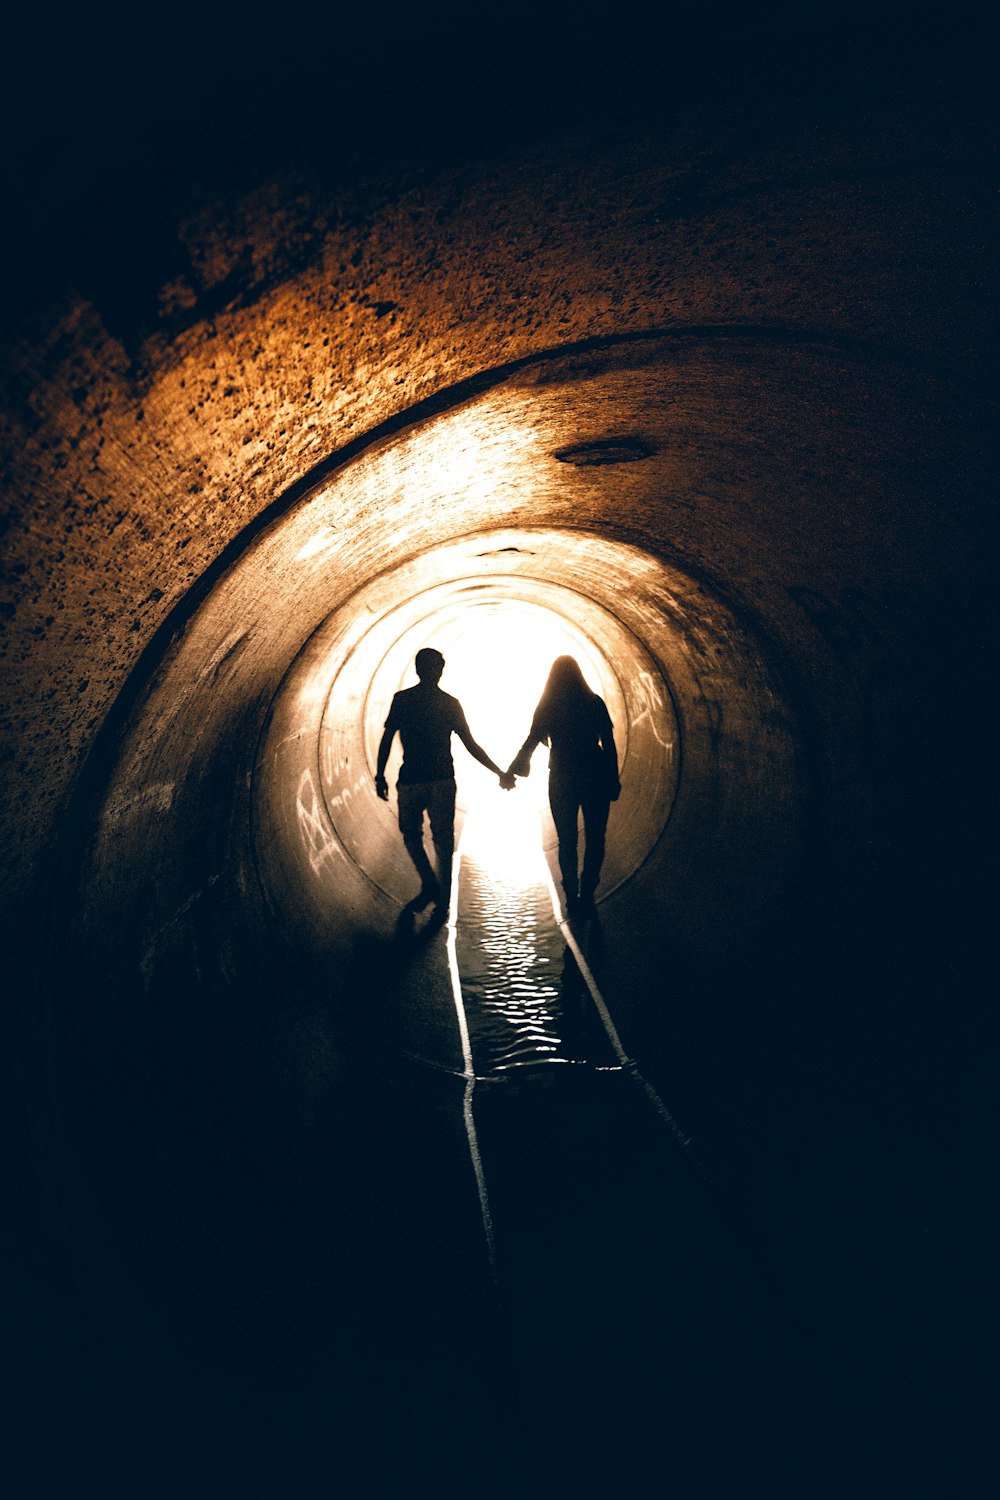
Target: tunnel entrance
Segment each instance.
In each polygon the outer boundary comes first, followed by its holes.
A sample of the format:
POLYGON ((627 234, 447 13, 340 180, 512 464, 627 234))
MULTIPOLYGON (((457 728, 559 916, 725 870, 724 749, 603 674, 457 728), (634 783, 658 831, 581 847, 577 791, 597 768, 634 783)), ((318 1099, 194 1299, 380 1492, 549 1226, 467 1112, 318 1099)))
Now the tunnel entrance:
MULTIPOLYGON (((655 508, 673 493, 668 434, 677 349, 653 337, 645 344, 526 367, 424 420, 379 436, 339 465, 324 461, 309 488, 287 498, 198 591, 130 690, 93 811, 92 837, 83 861, 80 944, 124 1009, 182 984, 205 998, 198 1023, 226 1029, 215 991, 257 993, 260 967, 278 963, 277 985, 315 964, 326 994, 349 989, 358 945, 389 941, 414 885, 392 808, 376 799, 371 776, 386 710, 421 646, 433 641, 449 659, 443 686, 463 700, 475 735, 501 764, 517 748, 551 659, 568 645, 608 704, 617 737, 624 791, 612 811, 598 900, 628 915, 630 966, 670 942, 669 963, 720 969, 774 911, 800 871, 803 794, 793 712, 757 618, 683 561, 683 551, 651 546, 655 508), (641 462, 575 468, 557 460, 572 434, 600 426, 626 400, 651 436, 641 462), (621 526, 608 521, 614 496, 620 496, 621 526)), ((554 850, 541 752, 520 791, 506 795, 458 748, 461 819, 476 805, 494 817, 483 840, 554 850)), ((261 1025, 277 1024, 272 997, 260 993, 261 1025)))
MULTIPOLYGON (((462 700, 474 735, 500 765, 508 763, 522 742, 554 655, 573 653, 608 707, 615 729, 624 790, 613 811, 599 896, 608 896, 642 865, 664 830, 676 791, 680 762, 680 729, 663 668, 675 628, 665 617, 647 622, 642 639, 622 618, 619 600, 637 576, 636 550, 580 533, 518 531, 475 536, 423 554, 360 591, 324 622, 300 654, 276 696, 254 774, 253 821, 257 867, 286 923, 327 950, 349 939, 342 920, 345 887, 354 890, 370 927, 383 929, 414 894, 414 876, 396 828, 394 807, 378 801, 373 786, 377 747, 393 692, 413 679, 416 650, 433 643, 447 658, 442 686, 462 700)), ((502 793, 493 778, 457 747, 458 833, 474 806, 477 813, 468 834, 483 844, 501 838, 509 864, 517 841, 542 842, 551 859, 556 842, 547 806, 544 755, 517 792, 502 793)), ((388 765, 391 786, 400 760, 398 744, 388 765)))

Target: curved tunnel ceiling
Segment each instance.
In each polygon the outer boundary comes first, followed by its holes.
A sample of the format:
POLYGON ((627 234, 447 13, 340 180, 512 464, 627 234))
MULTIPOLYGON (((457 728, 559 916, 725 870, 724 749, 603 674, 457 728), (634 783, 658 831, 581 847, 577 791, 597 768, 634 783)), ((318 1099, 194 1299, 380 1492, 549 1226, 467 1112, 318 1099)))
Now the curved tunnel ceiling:
MULTIPOLYGON (((123 930, 148 979, 156 966, 156 941, 186 899, 168 875, 174 868, 194 890, 258 876, 294 941, 329 957, 349 955, 361 935, 390 930, 413 887, 390 812, 373 797, 374 753, 389 700, 420 646, 434 641, 460 663, 461 635, 483 609, 494 612, 502 636, 515 608, 530 606, 566 630, 613 712, 625 788, 612 820, 602 897, 634 880, 656 892, 664 861, 711 861, 711 849, 727 848, 727 880, 742 880, 756 895, 732 921, 733 935, 796 877, 801 859, 793 708, 785 699, 769 658, 778 648, 751 615, 740 619, 711 585, 595 523, 597 500, 641 517, 640 487, 648 507, 669 502, 670 468, 656 460, 663 429, 652 420, 663 388, 678 379, 673 354, 652 341, 642 352, 630 345, 620 372, 611 351, 563 370, 549 361, 540 387, 532 370, 372 448, 334 473, 255 538, 191 617, 153 676, 151 696, 135 705, 83 884, 87 926, 116 948, 123 930), (623 404, 614 386, 624 379, 632 395, 631 415, 643 418, 643 477, 638 462, 568 465, 559 456, 572 421, 589 436, 597 414, 623 404), (250 792, 252 833, 223 849, 205 838, 204 788, 250 792), (699 832, 700 849, 684 847, 690 810, 715 804, 715 826, 699 832), (682 759, 686 769, 678 832, 668 855, 660 847, 675 795, 682 759), (531 496, 532 527, 499 527, 517 495, 531 496), (355 581, 375 571, 366 551, 374 541, 381 562, 392 545, 396 564, 359 589, 355 581), (726 699, 727 744, 721 751, 708 703, 726 699), (544 526, 546 497, 561 525, 544 526), (146 858, 152 843, 163 851, 153 871, 146 858), (391 539, 381 529, 387 506, 392 517, 391 539), (193 831, 201 857, 187 846, 193 831)), ((531 706, 521 708, 523 719, 495 727, 494 756, 509 761, 527 728, 531 706)), ((511 667, 537 678, 547 667, 529 634, 511 667)), ((247 821, 246 807, 224 814, 218 806, 219 829, 237 830, 247 821)), ((475 727, 477 699, 465 697, 475 727)))
MULTIPOLYGON (((62 1245, 35 1301, 56 1308, 40 1346, 59 1360, 63 1328, 104 1319, 122 1351, 166 1348, 158 1319, 185 1327, 185 1287, 235 1317, 245 1294, 233 1250, 260 1235, 253 1274, 295 1257, 262 1222, 275 1204, 309 1227, 294 1190, 336 1141, 338 1182, 349 1181, 350 1100, 377 1075, 366 1042, 461 1073, 455 1026, 433 1005, 361 1014, 359 978, 374 973, 408 890, 390 815, 372 798, 369 774, 384 705, 429 630, 459 670, 462 616, 525 614, 568 628, 613 710, 624 764, 601 903, 615 1021, 646 1076, 695 1135, 716 1184, 835 1372, 851 1369, 859 1409, 879 1410, 880 1381, 902 1390, 888 1433, 933 1408, 931 1372, 962 1314, 937 1301, 917 1329, 911 1301, 955 1246, 915 1230, 970 1214, 952 1171, 985 1090, 973 982, 977 896, 947 874, 972 868, 976 775, 948 778, 975 703, 991 596, 988 528, 994 143, 976 106, 915 86, 898 101, 880 73, 847 107, 837 88, 733 87, 682 110, 656 106, 511 130, 351 155, 324 137, 188 178, 181 168, 119 181, 117 219, 87 215, 25 282, 35 299, 15 314, 5 370, 5 908, 17 970, 16 1088, 36 1169, 22 1188, 29 1247, 62 1245), (93 1295, 93 1315, 55 1285, 65 1260, 93 1295)), ((398 1089, 435 1120, 446 1096, 420 1076, 398 1089)), ((302 1277, 301 1327, 309 1326, 321 1265, 302 1277)), ((314 1318, 327 1334, 345 1311, 339 1291, 314 1318)))

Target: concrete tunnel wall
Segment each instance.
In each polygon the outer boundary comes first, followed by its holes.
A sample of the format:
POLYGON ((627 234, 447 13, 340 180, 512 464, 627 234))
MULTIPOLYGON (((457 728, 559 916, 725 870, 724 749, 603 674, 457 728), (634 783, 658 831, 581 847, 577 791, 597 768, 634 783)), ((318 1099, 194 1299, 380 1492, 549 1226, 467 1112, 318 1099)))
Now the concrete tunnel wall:
MULTIPOLYGON (((272 920, 289 883, 255 863, 252 802, 267 717, 300 650, 368 588, 409 569, 430 587, 452 577, 418 572, 468 539, 558 537, 563 548, 503 590, 565 585, 615 616, 660 672, 676 709, 684 762, 669 818, 646 850, 635 812, 609 905, 643 938, 616 960, 624 977, 668 973, 670 1004, 650 1005, 636 982, 621 1023, 640 1054, 670 1046, 657 1082, 722 1159, 727 1131, 753 1136, 737 1164, 764 1198, 794 1135, 820 1156, 830 1137, 879 1120, 867 1183, 887 1179, 902 1202, 927 1171, 961 1238, 967 1199, 933 1155, 935 1130, 948 1164, 983 1096, 976 972, 978 702, 988 630, 994 139, 972 92, 874 71, 762 90, 732 69, 722 85, 608 118, 570 114, 497 132, 347 151, 326 137, 189 173, 182 152, 169 171, 111 182, 116 218, 86 217, 23 281, 5 356, 4 909, 15 970, 10 1109, 30 1148, 12 1170, 24 1211, 41 1304, 68 1262, 106 1312, 144 1272, 104 1225, 118 1186, 110 1163, 93 1159, 88 1070, 129 1094, 124 1118, 142 1118, 135 1015, 157 1017, 185 1088, 205 1104, 212 1078, 183 1071, 192 1038, 216 1059, 236 1035, 246 1114, 291 1140, 341 1069, 299 960, 326 961, 314 917, 272 920), (761 1121, 761 1090, 785 1071, 764 1054, 781 1044, 815 1106, 781 1096, 761 1121), (646 454, 626 464, 573 464, 571 450, 612 439, 646 454), (626 555, 638 565, 627 593, 613 570, 626 555), (579 583, 580 548, 588 548, 594 576, 579 583)), ((353 872, 334 897, 351 932, 392 920, 390 898, 353 872)), ((844 1186, 839 1245, 856 1258, 867 1220, 844 1186)), ((631 771, 642 778, 653 747, 637 748, 628 672, 621 670, 631 771)), ((168 1151, 155 1192, 184 1203, 184 1158, 168 1151)), ((926 1268, 880 1221, 913 1289, 926 1268)), ((944 1309, 930 1312, 932 1348, 953 1328, 944 1309)))
MULTIPOLYGON (((607 667, 602 687, 617 726, 624 790, 611 821, 602 897, 626 882, 649 887, 662 919, 633 933, 637 960, 668 967, 656 944, 667 930, 699 951, 706 918, 681 871, 714 864, 716 901, 729 901, 725 930, 714 937, 715 960, 773 910, 799 874, 802 856, 793 719, 766 659, 767 649, 709 588, 636 547, 577 530, 493 530, 412 554, 415 542, 433 531, 422 518, 448 508, 448 523, 460 536, 484 520, 484 493, 536 492, 547 468, 572 495, 580 472, 553 459, 543 416, 574 403, 579 385, 609 379, 607 355, 587 381, 580 361, 564 385, 550 368, 541 398, 519 379, 350 463, 266 530, 209 595, 157 671, 150 698, 134 710, 80 888, 86 924, 101 952, 96 972, 142 973, 146 987, 169 987, 174 943, 207 893, 225 908, 238 906, 257 879, 296 949, 345 963, 362 938, 390 934, 414 883, 389 809, 378 803, 372 788, 375 747, 389 699, 420 643, 437 639, 465 610, 530 601, 566 617, 607 667), (402 562, 359 590, 340 570, 347 518, 364 514, 363 496, 384 493, 396 482, 400 494, 394 538, 402 562), (683 757, 682 797, 670 836, 660 848, 683 757), (493 433, 502 433, 510 452, 501 459, 493 433), (343 764, 352 797, 342 805, 343 764), (155 974, 165 952, 166 978, 155 974)), ((245 938, 235 962, 251 988, 267 926, 245 938)), ((642 379, 636 349, 627 351, 628 379, 634 391, 642 379)), ((527 726, 514 725, 504 753, 511 757, 527 726)), ((453 1064, 459 1036, 451 1023, 444 1048, 453 1064)), ((345 982, 327 962, 323 982, 337 991, 345 982)), ((607 487, 621 483, 619 466, 605 466, 607 487)), ((413 1018, 436 1033, 441 1016, 413 1018)), ((661 354, 654 341, 647 352, 657 370, 661 354)), ((211 1009, 211 977, 200 977, 211 1009)))

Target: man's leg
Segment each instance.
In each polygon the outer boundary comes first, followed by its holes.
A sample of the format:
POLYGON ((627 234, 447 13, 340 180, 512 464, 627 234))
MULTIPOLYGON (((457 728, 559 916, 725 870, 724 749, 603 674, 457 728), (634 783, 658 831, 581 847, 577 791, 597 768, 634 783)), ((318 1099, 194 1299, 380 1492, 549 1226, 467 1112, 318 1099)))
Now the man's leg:
POLYGON ((576 790, 568 787, 550 777, 549 788, 549 802, 558 841, 558 861, 568 909, 575 908, 578 901, 578 827, 580 802, 576 790))
POLYGON ((582 904, 592 905, 595 892, 598 885, 605 852, 606 830, 609 817, 610 800, 604 795, 588 795, 582 801, 585 843, 583 866, 580 882, 580 895, 582 904))
POLYGON ((421 896, 436 896, 438 884, 424 846, 423 835, 423 820, 428 788, 427 784, 397 786, 398 821, 404 844, 421 880, 421 896))
POLYGON ((427 804, 432 835, 438 866, 438 880, 440 887, 440 902, 446 907, 450 899, 454 845, 454 835, 456 788, 455 780, 442 780, 428 784, 427 804))

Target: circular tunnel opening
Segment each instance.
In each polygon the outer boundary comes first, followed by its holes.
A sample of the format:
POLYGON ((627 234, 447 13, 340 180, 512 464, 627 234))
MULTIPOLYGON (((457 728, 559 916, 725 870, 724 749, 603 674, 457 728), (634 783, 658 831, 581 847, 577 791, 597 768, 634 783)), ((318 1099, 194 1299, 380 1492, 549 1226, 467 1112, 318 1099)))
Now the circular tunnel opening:
MULTIPOLYGON (((310 490, 292 497, 219 568, 132 694, 100 796, 81 875, 82 908, 73 939, 97 972, 108 1028, 161 1004, 182 1031, 184 1009, 225 1046, 233 1024, 293 1115, 302 1071, 323 1075, 289 1015, 312 1014, 313 1035, 330 1038, 358 985, 358 966, 390 942, 415 884, 392 807, 375 797, 372 772, 386 712, 421 646, 434 643, 448 659, 442 686, 463 702, 474 735, 500 765, 517 751, 553 656, 572 653, 608 705, 617 741, 623 791, 612 809, 598 901, 628 931, 621 967, 642 976, 668 942, 672 968, 711 978, 768 923, 801 869, 804 806, 796 720, 766 632, 703 571, 609 519, 613 494, 638 519, 672 486, 671 454, 655 417, 674 378, 671 351, 651 346, 517 374, 425 420, 379 438, 338 466, 324 465, 310 490), (557 461, 569 435, 604 425, 604 404, 633 403, 656 438, 642 463, 576 468, 557 461)), ((555 852, 542 750, 517 791, 507 794, 456 745, 460 820, 489 852, 541 846, 552 868, 555 852)), ((665 1011, 642 983, 623 983, 621 1004, 638 1038, 657 1045, 665 1011)))
MULTIPOLYGON (((396 828, 394 806, 378 802, 373 786, 377 747, 393 692, 413 679, 413 659, 421 647, 432 643, 447 658, 442 686, 462 701, 474 736, 500 766, 510 762, 527 732, 534 708, 555 655, 575 655, 591 685, 606 701, 615 731, 624 790, 612 813, 600 895, 609 896, 641 865, 662 833, 675 794, 679 761, 679 726, 658 658, 612 610, 607 584, 600 599, 586 594, 573 581, 573 558, 582 540, 570 533, 542 533, 529 537, 474 538, 429 552, 362 590, 325 620, 293 664, 275 698, 254 775, 253 820, 256 861, 273 905, 292 929, 327 948, 350 942, 352 925, 380 928, 414 895, 414 877, 396 828), (337 925, 350 887, 354 916, 337 925)), ((556 842, 547 804, 544 750, 515 793, 502 793, 493 777, 457 746, 458 833, 515 870, 518 847, 524 850, 526 870, 538 839, 551 857, 556 842)), ((590 538, 586 545, 598 548, 607 580, 626 584, 634 564, 632 551, 590 538)), ((387 770, 393 784, 401 753, 396 743, 387 770)))
MULTIPOLYGON (((379 996, 379 1044, 442 1067, 473 1066, 455 1051, 465 1029, 479 1025, 430 967, 414 988, 411 905, 419 882, 398 827, 396 776, 402 756, 396 741, 388 764, 389 798, 381 802, 373 787, 378 747, 393 693, 415 681, 414 658, 428 644, 446 657, 441 686, 462 702, 474 737, 501 767, 511 762, 530 728, 533 711, 555 656, 572 653, 610 710, 624 789, 611 811, 598 899, 609 897, 639 869, 663 834, 677 786, 679 730, 668 686, 650 649, 614 614, 607 579, 624 584, 635 568, 634 553, 599 539, 556 532, 488 533, 430 550, 360 590, 322 623, 293 664, 275 697, 253 775, 252 822, 255 860, 267 901, 291 947, 327 977, 350 975, 341 1025, 356 1026, 356 996, 379 996), (581 590, 575 578, 581 553, 594 548, 606 581, 600 598, 581 590), (406 991, 408 999, 393 1007, 387 996, 406 991)), ((457 784, 456 855, 448 944, 461 932, 466 969, 482 970, 465 937, 478 930, 494 953, 505 952, 504 972, 529 964, 534 977, 521 987, 533 989, 537 1014, 512 1025, 509 1005, 476 1067, 488 1069, 507 1054, 507 1036, 531 1030, 538 1046, 512 1048, 520 1067, 566 1058, 562 1005, 550 1010, 543 966, 563 963, 554 892, 561 877, 542 746, 530 773, 509 793, 453 738, 457 784), (527 940, 536 924, 548 933, 545 957, 527 940)), ((494 995, 508 987, 491 960, 493 973, 482 981, 494 995)))

